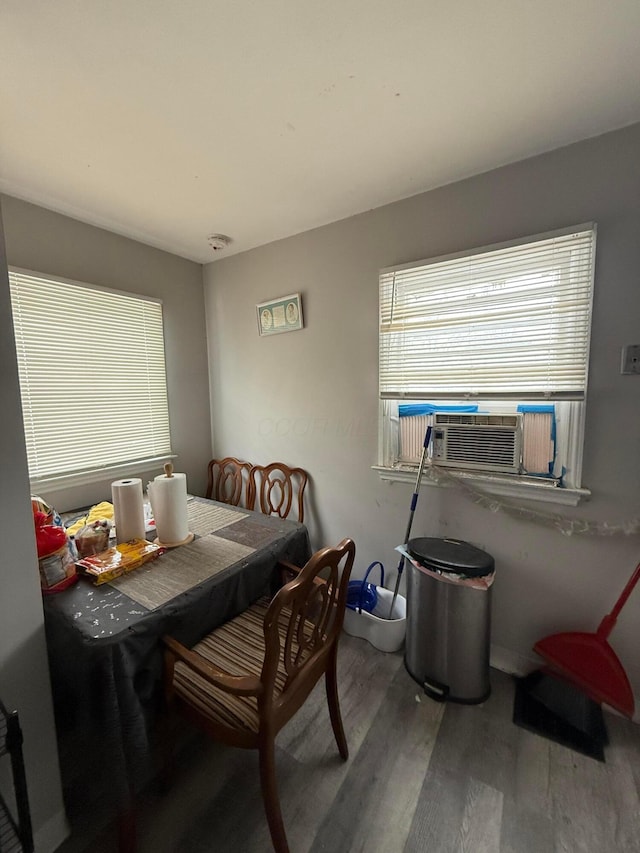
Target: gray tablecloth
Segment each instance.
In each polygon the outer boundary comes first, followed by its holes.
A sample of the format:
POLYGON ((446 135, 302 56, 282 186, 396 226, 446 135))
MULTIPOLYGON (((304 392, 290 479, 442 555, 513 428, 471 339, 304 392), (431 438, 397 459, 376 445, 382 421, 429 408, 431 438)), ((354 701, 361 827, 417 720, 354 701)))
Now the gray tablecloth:
MULTIPOLYGON (((146 601, 139 588, 127 596, 127 583, 95 586, 85 577, 64 592, 44 597, 45 622, 65 799, 70 813, 99 800, 120 809, 128 804, 131 794, 149 779, 152 729, 161 706, 162 650, 161 637, 168 633, 189 646, 222 623, 236 615, 273 586, 275 564, 282 558, 302 566, 310 556, 309 534, 303 525, 242 510, 244 517, 214 531, 216 536, 243 547, 234 549, 247 555, 226 567, 216 566, 213 574, 159 605, 157 599, 146 601)), ((134 572, 148 571, 150 585, 153 577, 153 563, 134 572)), ((195 559, 202 560, 207 548, 195 548, 195 559)), ((177 571, 188 547, 180 554, 175 550, 177 571)), ((171 558, 172 552, 154 562, 171 558)))

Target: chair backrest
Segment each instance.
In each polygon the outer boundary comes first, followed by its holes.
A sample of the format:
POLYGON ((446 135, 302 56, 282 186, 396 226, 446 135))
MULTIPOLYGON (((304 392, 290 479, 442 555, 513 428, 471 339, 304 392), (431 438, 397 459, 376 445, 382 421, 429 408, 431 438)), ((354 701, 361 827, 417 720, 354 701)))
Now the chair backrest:
POLYGON ((249 476, 252 468, 251 463, 242 461, 232 457, 228 457, 220 459, 212 459, 208 466, 208 482, 205 497, 235 506, 241 506, 245 497, 245 506, 251 509, 249 495, 249 476))
POLYGON ((277 515, 282 518, 287 518, 293 506, 297 506, 297 519, 301 524, 304 519, 304 494, 308 478, 307 472, 303 468, 291 467, 281 462, 275 462, 264 466, 258 465, 251 466, 249 485, 249 508, 256 510, 268 515, 277 515))
POLYGON ((327 668, 329 656, 335 654, 344 619, 348 586, 355 555, 355 543, 350 539, 345 539, 336 546, 324 548, 314 554, 295 578, 283 586, 273 598, 264 619, 265 655, 261 678, 264 687, 263 712, 273 714, 278 729, 296 712, 327 668), (284 681, 274 693, 274 685, 279 672, 284 681))

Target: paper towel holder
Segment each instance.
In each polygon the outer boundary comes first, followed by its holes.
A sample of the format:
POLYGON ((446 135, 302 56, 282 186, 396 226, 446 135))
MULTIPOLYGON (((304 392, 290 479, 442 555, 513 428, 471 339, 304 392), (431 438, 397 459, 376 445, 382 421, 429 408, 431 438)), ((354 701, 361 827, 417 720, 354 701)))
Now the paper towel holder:
POLYGON ((173 548, 190 543, 194 540, 195 536, 194 532, 189 532, 187 536, 183 540, 176 542, 167 542, 161 541, 157 536, 152 543, 168 549, 173 548))
MULTIPOLYGON (((173 548, 187 544, 194 540, 195 536, 194 532, 189 532, 185 538, 180 541, 170 542, 161 541, 159 537, 154 538, 154 544, 167 548, 173 548)), ((170 460, 163 464, 163 467, 166 479, 172 479, 174 475, 173 472, 173 464, 170 460)))

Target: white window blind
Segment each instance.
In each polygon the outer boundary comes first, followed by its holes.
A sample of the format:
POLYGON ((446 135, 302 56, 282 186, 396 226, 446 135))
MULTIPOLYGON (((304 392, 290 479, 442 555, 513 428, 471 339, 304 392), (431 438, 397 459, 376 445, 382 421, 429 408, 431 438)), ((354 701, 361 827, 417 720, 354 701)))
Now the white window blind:
POLYGON ((580 400, 586 394, 594 269, 596 227, 592 224, 458 255, 382 270, 380 274, 380 395, 382 399, 458 399, 462 398, 580 400))
POLYGON ((9 276, 29 470, 32 483, 53 477, 69 475, 171 454, 164 348, 162 308, 160 301, 12 269, 9 276))

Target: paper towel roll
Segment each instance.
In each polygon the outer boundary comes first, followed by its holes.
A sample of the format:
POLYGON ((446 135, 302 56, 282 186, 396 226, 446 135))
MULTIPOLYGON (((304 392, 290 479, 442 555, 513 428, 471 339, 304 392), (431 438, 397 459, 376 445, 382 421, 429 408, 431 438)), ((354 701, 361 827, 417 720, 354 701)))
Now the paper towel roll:
POLYGON ((114 517, 117 543, 125 542, 135 538, 145 539, 145 529, 142 482, 138 477, 116 481, 111 484, 112 500, 114 508, 114 517))
POLYGON ((161 544, 169 545, 182 543, 189 536, 187 502, 187 488, 186 475, 182 473, 174 473, 169 476, 165 474, 156 477, 148 490, 153 510, 158 539, 161 544))

